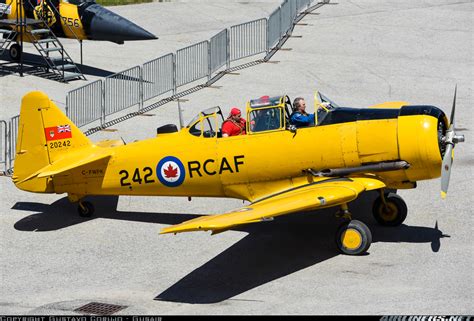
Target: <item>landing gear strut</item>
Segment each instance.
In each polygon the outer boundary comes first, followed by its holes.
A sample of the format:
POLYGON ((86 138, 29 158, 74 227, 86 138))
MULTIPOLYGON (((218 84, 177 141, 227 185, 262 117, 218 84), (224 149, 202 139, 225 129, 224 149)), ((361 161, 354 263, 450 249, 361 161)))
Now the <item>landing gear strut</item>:
POLYGON ((348 209, 347 204, 341 204, 341 210, 336 213, 336 217, 340 217, 346 220, 340 226, 336 234, 336 244, 338 248, 342 253, 350 255, 358 255, 366 252, 370 246, 372 241, 372 235, 369 228, 362 222, 357 220, 352 220, 352 216, 348 209))

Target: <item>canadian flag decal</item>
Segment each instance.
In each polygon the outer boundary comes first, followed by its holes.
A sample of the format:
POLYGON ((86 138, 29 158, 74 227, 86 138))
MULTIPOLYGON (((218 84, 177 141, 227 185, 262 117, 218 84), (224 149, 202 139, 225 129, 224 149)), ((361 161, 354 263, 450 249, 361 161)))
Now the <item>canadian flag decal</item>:
POLYGON ((46 141, 56 140, 60 140, 72 138, 72 132, 70 126, 71 125, 61 125, 57 126, 49 127, 45 128, 45 135, 46 141))

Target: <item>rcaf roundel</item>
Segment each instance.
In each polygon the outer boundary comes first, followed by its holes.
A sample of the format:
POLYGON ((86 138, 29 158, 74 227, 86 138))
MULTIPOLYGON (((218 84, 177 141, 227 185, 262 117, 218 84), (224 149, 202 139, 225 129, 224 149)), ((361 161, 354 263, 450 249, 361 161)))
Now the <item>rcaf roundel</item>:
POLYGON ((171 156, 167 156, 160 160, 157 166, 156 170, 157 176, 160 182, 164 185, 170 187, 176 187, 182 184, 185 178, 185 169, 182 163, 178 158, 171 156))

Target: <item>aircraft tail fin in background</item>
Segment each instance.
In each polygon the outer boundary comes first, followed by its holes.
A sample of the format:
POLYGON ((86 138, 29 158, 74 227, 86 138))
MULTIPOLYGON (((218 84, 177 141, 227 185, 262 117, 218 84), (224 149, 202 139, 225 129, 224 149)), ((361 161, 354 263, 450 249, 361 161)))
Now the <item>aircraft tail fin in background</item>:
POLYGON ((21 189, 38 192, 53 192, 53 188, 51 179, 45 177, 25 182, 25 178, 30 177, 39 170, 53 163, 69 154, 75 150, 90 146, 93 146, 91 142, 64 114, 43 92, 35 91, 24 96, 22 100, 18 130, 13 178, 14 183, 21 189))

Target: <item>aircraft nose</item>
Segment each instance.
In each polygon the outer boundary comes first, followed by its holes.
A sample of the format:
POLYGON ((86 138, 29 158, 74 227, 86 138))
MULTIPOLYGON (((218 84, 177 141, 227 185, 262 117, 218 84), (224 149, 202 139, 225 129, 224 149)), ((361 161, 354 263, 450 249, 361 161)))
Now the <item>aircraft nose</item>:
POLYGON ((146 40, 159 39, 149 32, 121 16, 97 4, 89 5, 85 10, 83 16, 89 23, 88 29, 89 33, 89 38, 96 40, 103 40, 110 41, 121 44, 125 41, 136 40, 146 40))

